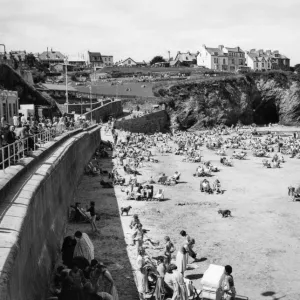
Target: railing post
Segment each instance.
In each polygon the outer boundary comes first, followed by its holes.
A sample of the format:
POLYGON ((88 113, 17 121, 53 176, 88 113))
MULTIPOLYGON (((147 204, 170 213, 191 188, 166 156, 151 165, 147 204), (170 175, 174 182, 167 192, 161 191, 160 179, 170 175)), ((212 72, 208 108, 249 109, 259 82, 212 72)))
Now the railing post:
POLYGON ((1 154, 2 158, 2 168, 4 171, 5 167, 5 160, 4 156, 5 158, 4 152, 5 154, 5 146, 1 148, 3 149, 1 150, 2 152, 2 156, 1 154))

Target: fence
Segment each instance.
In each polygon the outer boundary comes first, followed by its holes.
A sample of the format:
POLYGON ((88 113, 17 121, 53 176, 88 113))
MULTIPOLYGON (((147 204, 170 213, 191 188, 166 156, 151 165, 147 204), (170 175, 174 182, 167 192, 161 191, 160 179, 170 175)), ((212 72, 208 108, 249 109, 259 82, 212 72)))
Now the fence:
MULTIPOLYGON (((80 128, 84 128, 84 124, 76 124, 69 128, 62 128, 57 127, 55 128, 51 128, 45 131, 17 140, 13 143, 0 147, 0 169, 4 170, 12 165, 16 164, 20 159, 26 156, 29 156, 31 152, 36 150, 46 143, 53 140, 55 137, 59 136, 65 132, 75 130, 80 128)), ((92 125, 96 122, 92 122, 91 126, 92 125)), ((85 126, 88 127, 88 125, 85 126)))

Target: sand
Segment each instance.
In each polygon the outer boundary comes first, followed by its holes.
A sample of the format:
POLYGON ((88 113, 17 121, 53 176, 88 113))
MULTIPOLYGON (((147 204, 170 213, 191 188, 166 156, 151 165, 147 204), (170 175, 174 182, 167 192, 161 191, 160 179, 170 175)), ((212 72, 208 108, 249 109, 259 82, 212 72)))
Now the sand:
MULTIPOLYGON (((230 264, 233 268, 233 273, 237 293, 250 299, 278 299, 284 296, 285 300, 300 299, 298 272, 300 265, 299 247, 300 203, 291 201, 287 194, 287 186, 300 184, 298 176, 300 165, 300 160, 287 158, 281 169, 267 169, 262 166, 262 158, 253 157, 249 150, 247 160, 234 160, 234 167, 223 167, 219 162, 220 157, 204 147, 203 154, 205 159, 220 167, 221 171, 209 179, 211 183, 218 176, 225 191, 223 195, 206 195, 200 192, 199 185, 201 179, 192 176, 198 164, 182 162, 182 157, 172 154, 155 156, 160 162, 156 164, 151 162, 141 169, 142 176, 138 176, 139 182, 155 177, 161 172, 171 175, 177 170, 181 172, 181 182, 173 187, 163 186, 166 200, 162 202, 128 201, 118 185, 113 189, 102 189, 99 184, 100 178, 83 176, 75 199, 85 203, 95 201, 97 210, 101 212, 101 219, 98 223, 101 230, 100 236, 90 234, 91 227, 87 224, 71 225, 67 228, 69 235, 79 229, 91 235, 96 249, 96 257, 106 262, 115 280, 121 300, 129 300, 138 299, 134 281, 134 274, 136 255, 136 248, 129 245, 129 224, 134 213, 138 214, 144 227, 150 230, 148 235, 163 244, 164 235, 169 235, 178 249, 183 243, 183 238, 178 234, 183 228, 197 241, 194 250, 202 261, 195 263, 196 269, 186 271, 186 277, 192 280, 195 286, 199 289, 202 275, 211 263, 222 265, 230 264), (218 209, 231 209, 233 218, 223 218, 217 213, 218 209), (133 206, 128 217, 119 215, 120 207, 133 206), (187 202, 185 206, 178 206, 178 202, 187 202)), ((102 159, 101 163, 104 169, 110 170, 112 166, 111 159, 102 159)), ((162 254, 162 250, 149 248, 146 252, 155 257, 162 254)), ((162 186, 155 185, 155 191, 162 186)), ((228 150, 229 155, 234 150, 228 150)))

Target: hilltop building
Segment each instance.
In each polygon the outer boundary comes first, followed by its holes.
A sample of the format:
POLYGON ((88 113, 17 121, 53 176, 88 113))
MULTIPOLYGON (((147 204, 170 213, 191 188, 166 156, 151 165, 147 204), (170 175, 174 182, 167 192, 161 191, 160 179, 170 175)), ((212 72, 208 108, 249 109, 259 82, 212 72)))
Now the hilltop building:
POLYGON ((119 66, 129 67, 133 66, 140 67, 147 66, 147 63, 145 61, 141 62, 137 62, 131 58, 130 57, 126 59, 117 63, 116 65, 119 66))
POLYGON ((248 67, 253 70, 258 71, 265 71, 275 69, 286 70, 286 71, 290 70, 290 59, 283 55, 279 53, 278 49, 274 51, 268 50, 265 51, 261 49, 258 50, 254 49, 250 49, 252 50, 246 52, 246 60, 248 67))
POLYGON ((172 67, 179 66, 186 66, 197 65, 197 57, 199 53, 200 52, 194 53, 189 52, 181 53, 179 50, 174 60, 170 61, 170 66, 174 66, 172 67))
POLYGON ((51 51, 48 51, 48 50, 38 55, 39 61, 44 64, 51 64, 64 63, 65 61, 65 57, 62 53, 58 51, 53 51, 51 48, 51 51))
POLYGON ((206 47, 206 45, 203 45, 197 56, 197 65, 205 67, 209 69, 221 71, 228 71, 233 72, 238 70, 246 66, 245 52, 239 47, 229 48, 231 47, 225 47, 222 45, 220 45, 216 48, 206 47))

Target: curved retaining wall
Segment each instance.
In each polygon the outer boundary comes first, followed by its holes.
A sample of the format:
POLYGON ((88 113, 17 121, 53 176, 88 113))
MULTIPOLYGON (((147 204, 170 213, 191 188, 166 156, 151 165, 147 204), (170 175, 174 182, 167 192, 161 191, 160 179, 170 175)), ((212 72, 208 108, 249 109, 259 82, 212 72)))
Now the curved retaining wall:
POLYGON ((66 141, 49 157, 31 177, 13 202, 6 210, 5 215, 1 221, 0 239, 7 246, 0 248, 0 268, 1 272, 0 285, 0 300, 26 300, 43 299, 48 290, 49 277, 60 249, 60 243, 64 233, 64 229, 67 218, 67 212, 84 167, 90 159, 100 142, 100 127, 96 127, 90 131, 82 132, 66 141))
POLYGON ((169 125, 169 117, 166 111, 162 110, 160 111, 145 115, 141 117, 116 121, 115 126, 115 128, 137 133, 153 133, 167 130, 169 125))
POLYGON ((96 121, 98 123, 107 121, 109 116, 112 116, 116 118, 122 115, 123 113, 123 108, 121 99, 116 101, 113 101, 95 109, 94 109, 90 112, 85 113, 84 115, 88 121, 91 117, 91 113, 92 115, 92 119, 96 121))

